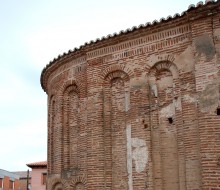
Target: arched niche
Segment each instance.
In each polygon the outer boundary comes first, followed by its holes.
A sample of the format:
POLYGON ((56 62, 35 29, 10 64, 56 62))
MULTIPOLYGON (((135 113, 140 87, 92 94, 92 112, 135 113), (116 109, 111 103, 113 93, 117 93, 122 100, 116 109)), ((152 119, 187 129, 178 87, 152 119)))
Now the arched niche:
POLYGON ((105 174, 106 184, 105 189, 116 189, 121 190, 128 189, 128 182, 127 161, 126 130, 126 122, 128 119, 128 112, 130 108, 130 95, 129 76, 124 71, 120 70, 116 70, 107 74, 104 79, 103 89, 104 93, 104 134, 105 156, 105 174))
POLYGON ((57 183, 53 186, 52 190, 63 190, 63 185, 61 183, 57 183))
POLYGON ((162 61, 157 63, 150 69, 148 74, 149 92, 151 127, 152 155, 153 175, 154 189, 160 190, 161 189, 166 190, 173 189, 177 190, 181 188, 185 189, 185 176, 184 153, 184 145, 179 142, 182 136, 182 124, 181 122, 182 118, 181 113, 182 107, 181 100, 181 96, 178 71, 176 65, 168 61, 162 61))
POLYGON ((49 100, 49 106, 48 111, 49 109, 48 116, 49 119, 48 124, 48 150, 49 148, 48 155, 48 173, 50 174, 54 172, 54 162, 55 164, 54 154, 56 151, 55 147, 54 149, 55 137, 55 133, 56 133, 55 129, 56 121, 55 122, 56 116, 56 99, 54 95, 52 95, 49 100))
POLYGON ((75 185, 75 189, 73 190, 85 190, 85 187, 83 183, 79 182, 75 185))
POLYGON ((86 183, 87 185, 86 181, 85 176, 76 176, 78 177, 73 177, 70 183, 70 186, 69 186, 71 190, 85 190, 86 188, 86 183))
POLYGON ((71 168, 73 169, 77 169, 79 160, 78 158, 79 156, 78 146, 79 126, 79 105, 80 107, 79 100, 79 92, 77 86, 73 84, 73 85, 68 86, 65 90, 63 96, 63 109, 62 113, 63 117, 63 125, 62 129, 63 137, 63 148, 62 146, 63 152, 63 169, 68 170, 71 168))

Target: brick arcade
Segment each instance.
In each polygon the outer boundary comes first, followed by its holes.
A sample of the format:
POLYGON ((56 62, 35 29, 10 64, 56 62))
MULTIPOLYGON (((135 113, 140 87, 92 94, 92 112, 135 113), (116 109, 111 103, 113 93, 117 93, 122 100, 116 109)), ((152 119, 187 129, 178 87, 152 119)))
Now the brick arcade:
POLYGON ((205 4, 200 2, 195 6, 191 5, 187 11, 158 21, 130 29, 92 41, 59 56, 48 64, 41 73, 41 84, 48 97, 48 173, 47 190, 170 190, 220 190, 220 1, 206 0, 205 4))

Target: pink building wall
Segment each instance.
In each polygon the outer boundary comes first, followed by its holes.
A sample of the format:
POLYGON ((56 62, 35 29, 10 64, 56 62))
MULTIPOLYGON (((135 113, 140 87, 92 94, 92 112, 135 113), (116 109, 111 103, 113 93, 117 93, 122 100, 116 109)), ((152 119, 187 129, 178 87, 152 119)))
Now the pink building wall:
POLYGON ((43 162, 38 162, 27 164, 28 167, 32 168, 31 177, 31 190, 46 190, 46 183, 47 167, 47 161, 41 161, 43 162))
POLYGON ((47 169, 45 168, 32 168, 32 172, 31 185, 31 190, 46 190, 46 184, 43 184, 43 174, 46 173, 47 173, 47 169))

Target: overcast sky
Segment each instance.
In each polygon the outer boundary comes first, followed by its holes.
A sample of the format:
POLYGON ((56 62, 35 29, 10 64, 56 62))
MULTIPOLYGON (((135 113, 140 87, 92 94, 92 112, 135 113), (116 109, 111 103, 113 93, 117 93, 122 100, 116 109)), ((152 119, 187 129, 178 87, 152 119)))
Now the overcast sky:
POLYGON ((40 75, 43 68, 55 57, 62 53, 79 46, 91 40, 130 28, 165 17, 186 11, 190 4, 196 4, 199 0, 112 0, 110 1, 104 0, 20 0, 0 0, 0 105, 0 168, 10 171, 28 170, 26 164, 28 163, 46 160, 47 154, 47 94, 41 89, 40 82, 40 75))

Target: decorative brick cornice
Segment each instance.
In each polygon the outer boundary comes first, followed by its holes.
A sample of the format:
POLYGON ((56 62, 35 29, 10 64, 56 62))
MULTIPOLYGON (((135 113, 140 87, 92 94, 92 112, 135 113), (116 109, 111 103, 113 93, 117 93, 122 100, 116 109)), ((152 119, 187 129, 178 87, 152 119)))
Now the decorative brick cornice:
MULTIPOLYGON (((171 30, 176 26, 180 24, 182 25, 190 23, 190 22, 201 18, 205 16, 210 16, 219 12, 220 10, 220 0, 206 0, 204 4, 201 0, 197 5, 190 5, 188 9, 180 14, 176 13, 173 17, 169 15, 166 19, 161 17, 160 21, 155 20, 151 23, 142 24, 138 26, 133 27, 124 31, 123 30, 118 33, 114 33, 113 35, 108 35, 105 37, 99 38, 94 41, 87 42, 83 45, 78 48, 75 48, 67 53, 64 53, 53 60, 44 68, 41 74, 41 85, 45 92, 47 90, 47 81, 50 75, 59 67, 66 64, 71 61, 78 60, 84 62, 91 59, 107 55, 113 52, 117 52, 117 49, 124 48, 132 48, 138 45, 151 42, 160 38, 160 37, 164 39, 164 35, 166 35, 173 31, 167 31, 167 34, 165 30, 169 28, 173 28, 171 30), (141 39, 140 36, 145 36, 149 37, 141 39), (130 39, 129 41, 126 39, 130 39)), ((187 35, 186 30, 190 30, 189 26, 185 25, 183 29, 183 36, 179 36, 179 38, 169 43, 177 43, 187 35)), ((158 43, 155 47, 150 45, 143 51, 149 51, 157 46, 166 45, 167 42, 163 42, 164 44, 158 43)), ((180 31, 175 31, 181 34, 181 29, 180 31)), ((111 57, 106 59, 115 59, 111 57)), ((142 51, 142 49, 135 52, 142 51)), ((134 52, 127 52, 128 54, 134 52)), ((122 54, 117 56, 123 56, 122 54)), ((70 64, 75 64, 74 62, 70 64)))

